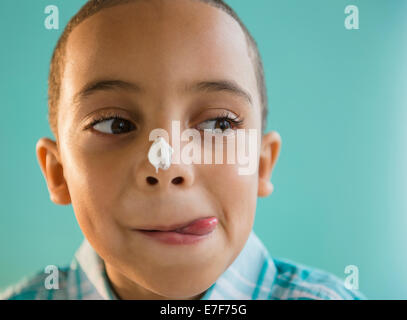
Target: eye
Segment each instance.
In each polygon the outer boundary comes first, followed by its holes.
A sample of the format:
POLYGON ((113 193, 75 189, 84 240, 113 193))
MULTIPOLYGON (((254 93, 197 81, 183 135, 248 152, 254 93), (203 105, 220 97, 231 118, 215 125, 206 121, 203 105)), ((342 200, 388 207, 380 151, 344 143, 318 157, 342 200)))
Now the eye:
POLYGON ((238 117, 234 118, 230 118, 229 116, 221 116, 223 117, 219 117, 207 120, 198 125, 198 129, 201 130, 210 130, 215 131, 215 129, 219 129, 223 132, 228 129, 232 129, 232 130, 239 126, 243 121, 243 119, 240 120, 238 117))
POLYGON ((135 127, 132 122, 129 121, 125 119, 118 117, 112 117, 110 118, 97 120, 91 124, 91 127, 95 130, 103 133, 110 134, 123 134, 131 131, 135 129, 135 127))

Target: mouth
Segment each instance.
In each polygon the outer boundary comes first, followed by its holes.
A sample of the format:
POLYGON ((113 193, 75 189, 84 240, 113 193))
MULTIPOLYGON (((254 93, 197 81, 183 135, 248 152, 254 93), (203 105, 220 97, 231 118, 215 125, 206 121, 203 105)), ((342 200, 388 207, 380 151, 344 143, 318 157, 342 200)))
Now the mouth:
POLYGON ((218 221, 217 217, 207 217, 198 219, 179 225, 173 226, 155 227, 143 229, 135 229, 140 233, 156 240, 169 244, 190 244, 195 243, 206 238, 213 232, 217 225, 218 221))
POLYGON ((138 229, 136 230, 147 232, 174 232, 183 234, 204 235, 213 231, 217 224, 219 220, 215 217, 207 217, 205 218, 201 218, 185 223, 175 225, 171 226, 154 227, 148 228, 138 229))

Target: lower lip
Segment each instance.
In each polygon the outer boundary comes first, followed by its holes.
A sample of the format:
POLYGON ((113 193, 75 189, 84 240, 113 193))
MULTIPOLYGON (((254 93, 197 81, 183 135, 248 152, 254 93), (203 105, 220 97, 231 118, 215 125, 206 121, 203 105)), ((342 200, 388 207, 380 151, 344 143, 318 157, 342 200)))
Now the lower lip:
POLYGON ((147 231, 137 230, 138 232, 163 243, 176 245, 180 245, 193 244, 202 241, 207 238, 210 234, 214 232, 214 230, 204 235, 183 234, 181 233, 170 231, 147 231))

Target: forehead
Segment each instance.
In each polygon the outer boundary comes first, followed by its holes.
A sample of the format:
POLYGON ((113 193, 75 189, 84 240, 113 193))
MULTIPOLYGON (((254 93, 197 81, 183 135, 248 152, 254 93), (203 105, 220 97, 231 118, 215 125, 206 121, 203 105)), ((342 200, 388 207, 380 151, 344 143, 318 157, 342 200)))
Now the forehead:
POLYGON ((237 22, 222 10, 198 1, 185 0, 153 1, 139 1, 104 9, 84 21, 75 28, 70 35, 67 42, 64 78, 62 82, 62 96, 71 97, 88 83, 100 79, 111 78, 142 83, 147 90, 165 92, 184 86, 193 81, 219 79, 233 80, 250 92, 258 100, 254 69, 250 57, 245 35, 237 22))

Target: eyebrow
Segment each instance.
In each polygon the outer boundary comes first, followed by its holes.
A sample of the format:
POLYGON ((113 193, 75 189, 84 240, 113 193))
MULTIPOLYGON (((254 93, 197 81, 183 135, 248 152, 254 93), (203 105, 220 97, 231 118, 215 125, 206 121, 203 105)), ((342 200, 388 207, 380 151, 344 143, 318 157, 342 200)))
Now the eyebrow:
POLYGON ((120 80, 97 80, 89 83, 84 86, 79 92, 75 94, 73 99, 73 103, 76 104, 81 100, 89 96, 98 91, 105 91, 109 90, 122 89, 128 91, 132 91, 140 93, 144 91, 140 86, 134 83, 129 82, 120 80))
MULTIPOLYGON (((103 91, 121 89, 138 93, 144 92, 144 89, 139 85, 135 83, 119 80, 111 80, 108 79, 104 80, 99 80, 93 81, 85 85, 79 92, 74 95, 73 102, 74 104, 98 91, 103 91)), ((236 96, 242 97, 248 101, 251 106, 252 104, 252 99, 251 95, 234 81, 230 80, 215 80, 213 81, 199 81, 185 86, 185 91, 198 91, 217 92, 222 91, 227 92, 236 96)))
POLYGON ((235 81, 229 80, 219 80, 215 81, 203 81, 197 82, 191 85, 186 85, 186 90, 197 91, 207 91, 211 92, 224 91, 234 95, 242 97, 248 101, 252 106, 252 98, 250 94, 244 89, 238 85, 235 81))

